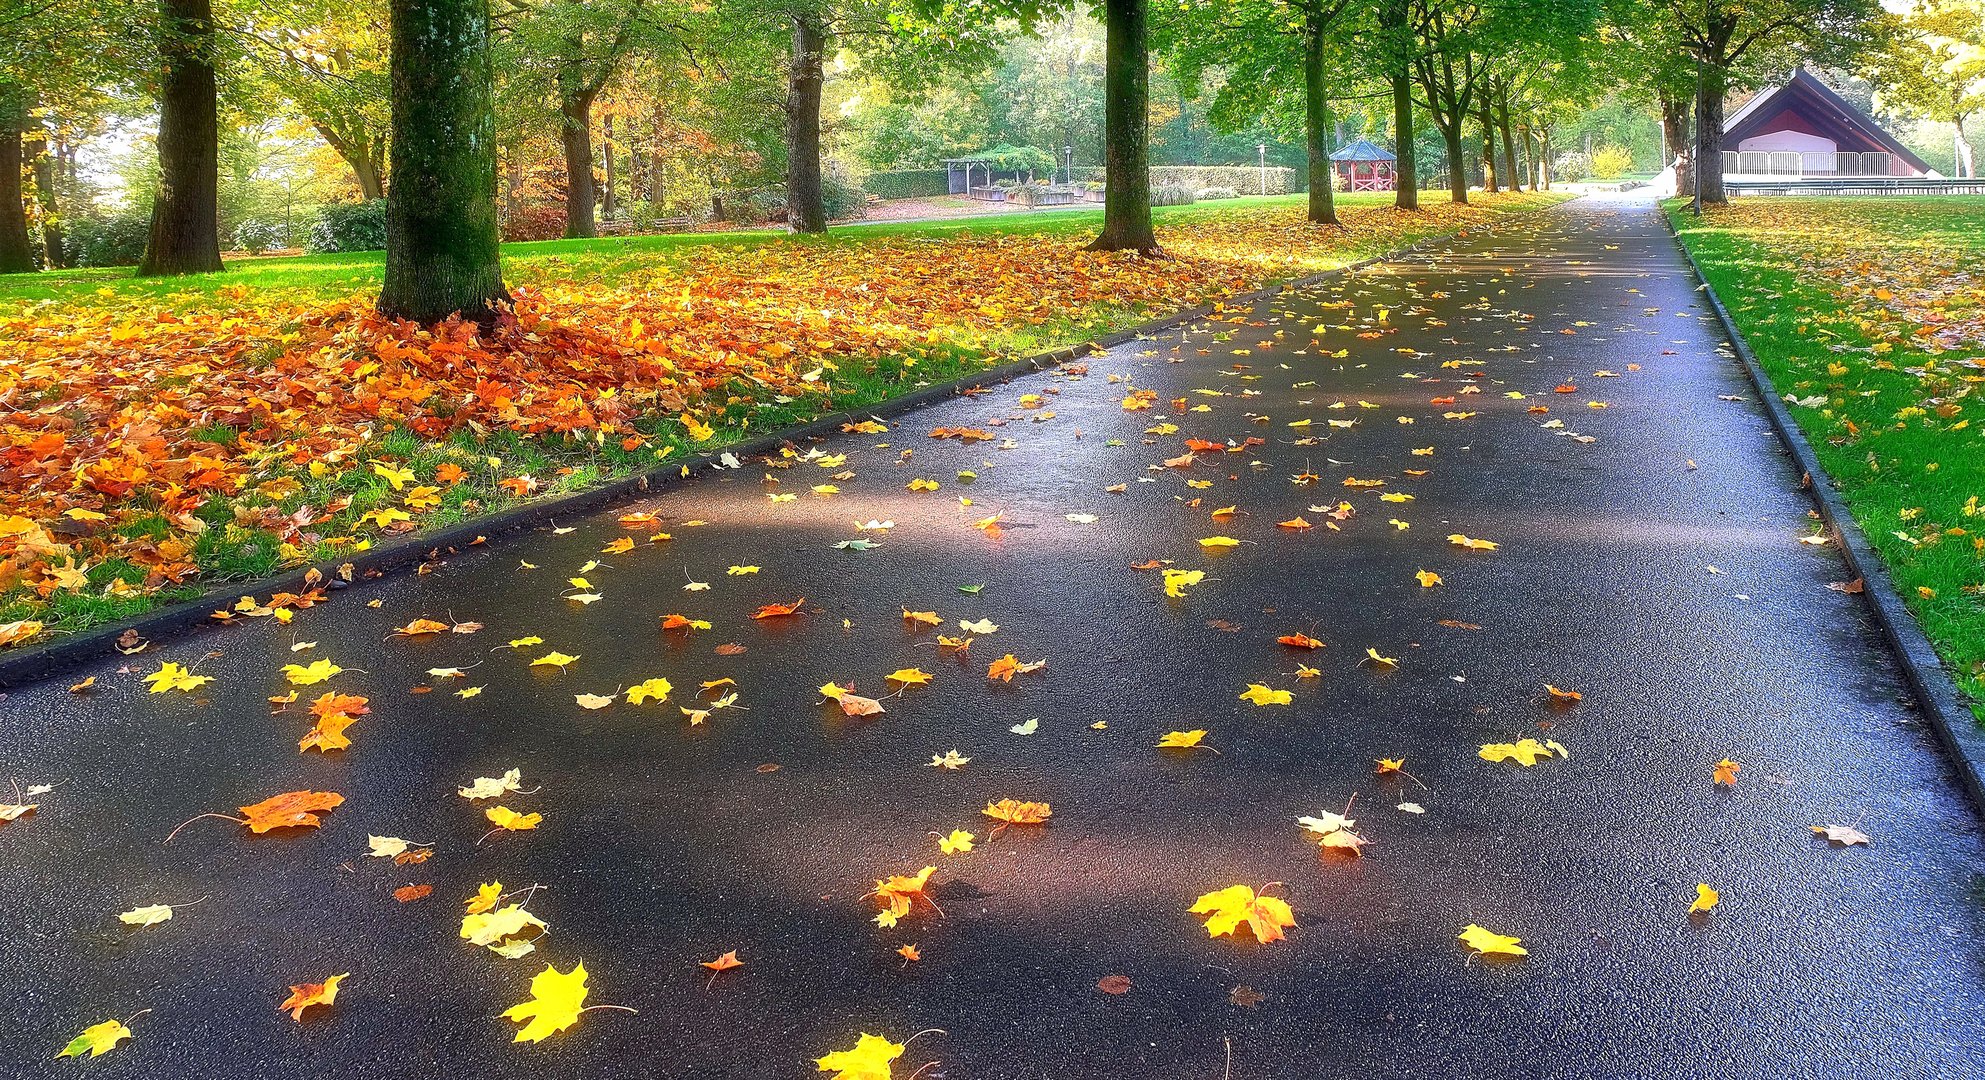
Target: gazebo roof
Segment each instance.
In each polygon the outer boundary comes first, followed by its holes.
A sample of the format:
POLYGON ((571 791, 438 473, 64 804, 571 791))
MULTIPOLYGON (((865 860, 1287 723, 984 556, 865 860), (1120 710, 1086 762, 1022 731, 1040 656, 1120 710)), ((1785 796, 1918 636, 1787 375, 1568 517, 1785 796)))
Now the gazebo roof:
POLYGON ((1374 144, 1367 139, 1359 138, 1344 146, 1329 155, 1330 160, 1359 162, 1364 161, 1396 161, 1395 155, 1374 144))

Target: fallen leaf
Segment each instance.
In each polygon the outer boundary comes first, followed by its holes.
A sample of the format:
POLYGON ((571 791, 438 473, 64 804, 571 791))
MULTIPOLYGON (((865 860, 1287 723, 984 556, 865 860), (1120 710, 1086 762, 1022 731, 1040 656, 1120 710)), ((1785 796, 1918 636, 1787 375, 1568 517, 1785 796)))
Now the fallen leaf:
POLYGON ((1209 936, 1234 935, 1241 924, 1247 924, 1256 940, 1262 944, 1285 939, 1283 928, 1297 925, 1292 911, 1286 902, 1276 897, 1259 895, 1255 889, 1246 885, 1235 885, 1200 896, 1189 909, 1189 913, 1206 915, 1205 928, 1209 936))
POLYGON ((279 1010, 289 1011, 295 1020, 301 1021, 303 1012, 311 1006, 331 1006, 337 997, 340 982, 350 973, 329 976, 324 982, 291 985, 291 995, 278 1006, 279 1010))

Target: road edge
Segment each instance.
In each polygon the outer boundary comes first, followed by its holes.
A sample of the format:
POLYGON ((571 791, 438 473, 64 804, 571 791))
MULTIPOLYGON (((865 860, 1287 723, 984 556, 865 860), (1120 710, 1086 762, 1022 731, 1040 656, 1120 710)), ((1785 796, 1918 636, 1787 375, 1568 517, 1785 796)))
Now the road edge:
MULTIPOLYGON (((713 449, 698 456, 667 462, 584 490, 530 502, 434 532, 405 537, 335 562, 351 564, 355 582, 374 580, 390 572, 437 561, 497 537, 530 529, 561 516, 575 516, 635 498, 710 470, 727 453, 741 459, 773 451, 782 445, 838 432, 841 425, 866 418, 891 419, 970 390, 1053 369, 1067 363, 1210 314, 1222 307, 1252 303, 1409 255, 1462 234, 1553 209, 1561 202, 1510 213, 1486 222, 1461 226, 1341 267, 1222 298, 1093 338, 1081 344, 1053 349, 891 397, 859 412, 841 410, 800 425, 713 449)), ((314 569, 332 581, 330 568, 309 564, 253 580, 219 584, 200 596, 44 644, 0 655, 0 691, 15 689, 117 653, 116 641, 130 631, 143 640, 224 628, 210 617, 216 606, 229 606, 224 597, 304 592, 306 575, 314 569)))
POLYGON ((1761 398, 1769 422, 1803 473, 1804 485, 1851 570, 1863 581, 1862 595, 1899 664, 1920 712, 1926 717, 1955 764, 1975 810, 1985 816, 1985 731, 1962 699, 1954 680, 1895 588, 1884 563, 1866 539, 1837 488, 1730 315, 1728 309, 1679 234, 1666 207, 1657 203, 1655 208, 1720 323, 1738 361, 1761 398))

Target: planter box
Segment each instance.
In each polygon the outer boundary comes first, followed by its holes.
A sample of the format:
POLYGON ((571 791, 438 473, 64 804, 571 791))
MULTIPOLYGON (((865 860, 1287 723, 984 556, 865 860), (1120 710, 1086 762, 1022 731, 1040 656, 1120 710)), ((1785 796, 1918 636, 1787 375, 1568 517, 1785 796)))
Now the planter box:
POLYGON ((970 197, 982 201, 1003 203, 1008 200, 1008 189, 992 186, 972 187, 969 192, 970 197))

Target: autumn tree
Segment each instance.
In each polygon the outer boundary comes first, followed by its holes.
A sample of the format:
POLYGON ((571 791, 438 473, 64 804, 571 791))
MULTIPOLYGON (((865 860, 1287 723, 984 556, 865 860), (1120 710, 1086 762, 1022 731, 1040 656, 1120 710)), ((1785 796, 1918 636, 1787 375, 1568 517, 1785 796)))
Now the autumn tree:
POLYGON ((390 26, 392 104, 386 269, 378 309, 385 315, 431 324, 455 314, 488 326, 509 298, 501 277, 495 195, 496 181, 495 134, 489 0, 392 0, 390 26))
POLYGON ((378 0, 282 0, 263 4, 245 29, 254 46, 249 52, 255 75, 306 119, 312 129, 349 167, 361 198, 368 200, 384 197, 387 151, 390 133, 390 73, 387 63, 387 13, 378 0))
POLYGON ((218 102, 215 25, 210 0, 160 0, 157 40, 163 68, 160 84, 158 136, 159 180, 145 253, 137 271, 141 277, 221 271, 218 227, 218 102))
POLYGON ((1194 87, 1216 67, 1223 77, 1214 98, 1212 117, 1230 128, 1266 116, 1302 133, 1308 169, 1308 221, 1336 225, 1330 140, 1333 123, 1331 95, 1343 89, 1348 73, 1338 67, 1338 57, 1352 39, 1354 17, 1360 13, 1346 0, 1205 0, 1159 6, 1156 37, 1178 77, 1194 87))
POLYGON ((1918 0, 1902 18, 1900 30, 1869 58, 1868 75, 1880 88, 1881 101, 1918 116, 1954 126, 1958 176, 1978 176, 1973 146, 1965 128, 1966 120, 1985 109, 1985 4, 1977 0, 1918 0))
POLYGON ((30 272, 38 269, 29 234, 22 183, 24 168, 24 133, 30 126, 30 99, 27 89, 16 83, 0 82, 0 274, 30 272))
POLYGON ((1695 104, 1701 160, 1696 163, 1696 182, 1703 204, 1726 203, 1722 153, 1725 101, 1731 86, 1753 83, 1764 72, 1763 58, 1781 58, 1788 53, 1817 62, 1849 59, 1878 40, 1890 28, 1878 0, 1653 0, 1690 56, 1700 63, 1700 87, 1695 104))

